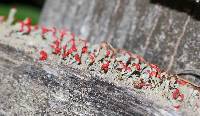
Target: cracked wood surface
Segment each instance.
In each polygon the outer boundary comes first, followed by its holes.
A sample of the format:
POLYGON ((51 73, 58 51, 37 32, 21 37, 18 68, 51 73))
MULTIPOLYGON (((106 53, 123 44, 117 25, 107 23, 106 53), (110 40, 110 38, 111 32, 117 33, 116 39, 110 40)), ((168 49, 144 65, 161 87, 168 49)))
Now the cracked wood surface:
POLYGON ((190 20, 190 19, 189 15, 188 18, 187 18, 183 27, 182 32, 178 38, 177 37, 177 41, 174 48, 172 56, 171 56, 167 70, 167 71, 171 70, 172 67, 175 60, 174 58, 177 54, 178 48, 180 44, 181 40, 182 39, 184 35, 188 24, 190 20))
POLYGON ((85 0, 79 0, 75 1, 71 0, 47 0, 41 16, 41 25, 45 25, 54 26, 62 28, 68 28, 77 34, 79 34, 87 38, 92 43, 98 43, 105 40, 111 43, 114 47, 127 49, 135 52, 143 56, 147 60, 152 63, 157 64, 164 70, 168 70, 170 72, 182 72, 189 69, 198 71, 200 68, 200 24, 199 17, 200 8, 190 0, 177 0, 176 2, 164 0, 159 1, 153 0, 95 0, 91 1, 85 0))
POLYGON ((135 115, 140 116, 145 115, 163 115, 163 111, 171 115, 178 115, 177 113, 171 110, 162 110, 162 107, 156 105, 150 100, 127 89, 119 87, 104 81, 100 80, 98 76, 62 65, 54 65, 50 63, 40 63, 36 61, 26 53, 11 46, 6 45, 1 43, 0 46, 0 90, 0 115, 3 116, 11 116, 9 115, 22 116, 32 115, 37 116, 46 115, 50 116, 63 115, 128 115, 135 115))

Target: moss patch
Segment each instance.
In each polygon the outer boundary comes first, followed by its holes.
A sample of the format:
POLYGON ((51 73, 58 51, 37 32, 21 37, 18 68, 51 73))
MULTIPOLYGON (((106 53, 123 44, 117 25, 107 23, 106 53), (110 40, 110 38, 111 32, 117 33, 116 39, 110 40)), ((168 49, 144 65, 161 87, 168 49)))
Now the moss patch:
POLYGON ((9 12, 9 11, 13 6, 17 8, 17 13, 15 19, 19 20, 23 20, 28 16, 32 19, 32 23, 35 24, 37 24, 39 19, 40 11, 40 9, 36 8, 35 7, 21 4, 14 5, 0 4, 0 16, 7 16, 9 12))

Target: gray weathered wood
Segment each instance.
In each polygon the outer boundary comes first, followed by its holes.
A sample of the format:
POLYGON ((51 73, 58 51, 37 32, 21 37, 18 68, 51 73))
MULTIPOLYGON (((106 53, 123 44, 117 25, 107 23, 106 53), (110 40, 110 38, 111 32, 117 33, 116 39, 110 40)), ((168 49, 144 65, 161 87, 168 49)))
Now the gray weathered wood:
POLYGON ((162 69, 175 72, 189 69, 196 70, 200 70, 200 22, 200 8, 198 4, 190 0, 47 0, 42 13, 40 21, 41 25, 55 26, 61 28, 68 28, 72 31, 85 37, 92 43, 98 43, 105 40, 111 43, 114 47, 123 48, 133 51, 145 57, 145 59, 152 63, 158 64, 162 69))
MULTIPOLYGON (((98 79, 99 77, 89 74, 85 75, 79 70, 64 66, 60 65, 53 66, 51 65, 40 64, 32 61, 34 60, 25 53, 14 48, 3 44, 0 44, 0 110, 0 116, 13 116, 11 115, 20 116, 38 116, 73 115, 124 115, 135 115, 139 116, 144 115, 163 115, 162 111, 162 107, 157 106, 151 101, 137 94, 126 89, 121 88, 114 85, 98 79)), ((178 113, 169 110, 168 113, 173 115, 178 113)))

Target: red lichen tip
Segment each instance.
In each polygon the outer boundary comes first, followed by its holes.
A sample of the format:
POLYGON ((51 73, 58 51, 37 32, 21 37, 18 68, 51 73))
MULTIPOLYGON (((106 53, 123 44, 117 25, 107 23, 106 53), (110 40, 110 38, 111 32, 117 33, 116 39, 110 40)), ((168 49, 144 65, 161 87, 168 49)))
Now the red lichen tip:
POLYGON ((172 93, 172 98, 176 100, 176 99, 180 98, 180 100, 181 102, 184 98, 184 94, 181 94, 179 90, 180 89, 175 89, 172 93))
POLYGON ((77 63, 81 63, 81 59, 78 54, 74 54, 76 55, 74 57, 77 62, 77 63))
POLYGON ((40 56, 39 60, 43 61, 47 59, 48 55, 44 50, 41 50, 40 52, 40 56))
POLYGON ((138 71, 142 70, 141 69, 140 64, 133 64, 133 65, 136 69, 138 71))
POLYGON ((176 80, 179 85, 183 86, 187 84, 189 82, 187 82, 183 80, 177 79, 179 80, 176 80))
POLYGON ((180 94, 179 89, 175 89, 172 93, 172 97, 173 99, 177 99, 178 98, 180 94))
POLYGON ((82 49, 82 53, 86 53, 88 50, 87 46, 84 46, 82 49))
POLYGON ((108 70, 108 66, 109 68, 110 61, 106 61, 106 63, 104 65, 103 63, 101 67, 102 69, 103 71, 104 69, 105 74, 108 70))
POLYGON ((174 107, 177 111, 180 107, 180 105, 175 105, 174 107))
POLYGON ((25 25, 31 25, 32 20, 31 22, 31 18, 28 17, 24 22, 25 25))

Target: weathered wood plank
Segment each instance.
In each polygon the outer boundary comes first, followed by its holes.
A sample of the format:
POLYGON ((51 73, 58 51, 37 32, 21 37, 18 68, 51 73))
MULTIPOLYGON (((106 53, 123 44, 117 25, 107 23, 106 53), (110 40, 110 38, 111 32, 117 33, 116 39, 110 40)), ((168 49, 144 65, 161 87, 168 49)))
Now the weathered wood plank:
POLYGON ((114 47, 123 48, 133 51, 145 57, 148 61, 159 65, 163 69, 172 72, 177 72, 189 69, 196 70, 200 70, 200 32, 200 23, 199 18, 200 8, 198 4, 191 0, 143 0, 95 0, 91 1, 85 0, 79 0, 75 1, 71 0, 47 0, 41 16, 41 25, 55 26, 61 28, 68 28, 77 34, 79 34, 87 38, 92 43, 98 43, 105 40, 111 43, 114 47))
MULTIPOLYGON (((83 73, 79 70, 64 66, 60 65, 54 65, 41 64, 34 62, 32 58, 27 54, 12 47, 4 44, 0 44, 0 110, 0 116, 14 115, 18 116, 35 115, 53 115, 51 116, 60 115, 126 115, 153 115, 157 114, 162 115, 160 107, 156 105, 151 101, 135 93, 123 88, 117 87, 114 85, 98 79, 98 76, 92 75, 86 72, 83 73)), ((173 111, 168 113, 174 113, 173 111)))

